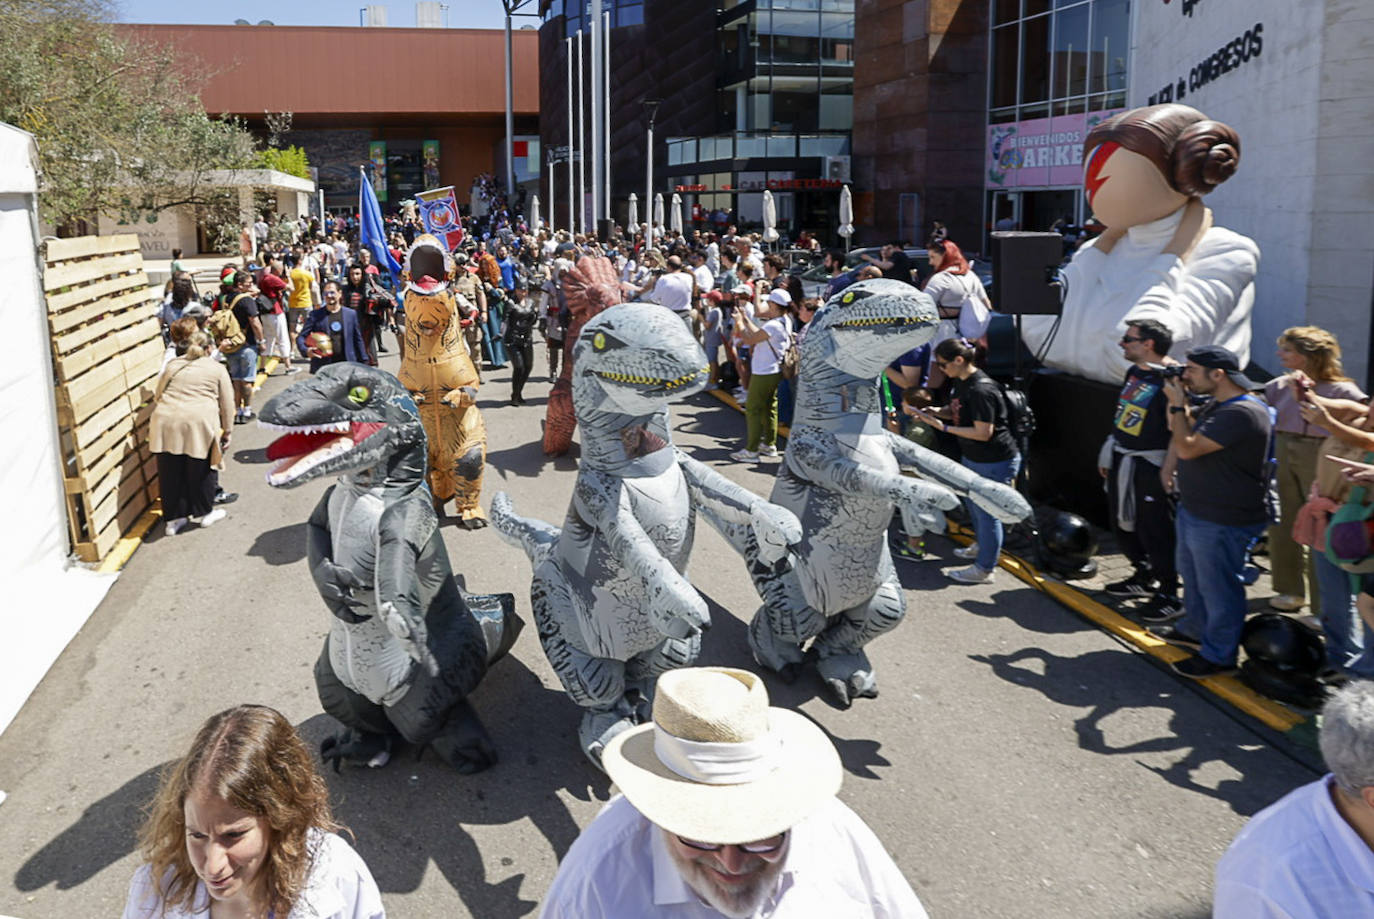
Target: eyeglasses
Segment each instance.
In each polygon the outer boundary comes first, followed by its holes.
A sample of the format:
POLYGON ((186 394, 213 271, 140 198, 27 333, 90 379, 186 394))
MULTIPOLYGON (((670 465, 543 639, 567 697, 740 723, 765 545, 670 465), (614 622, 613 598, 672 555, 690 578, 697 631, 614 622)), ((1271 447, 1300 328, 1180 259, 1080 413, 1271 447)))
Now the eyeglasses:
MULTIPOLYGON (((783 846, 788 834, 785 832, 776 836, 761 840, 736 845, 736 847, 747 853, 754 854, 769 854, 777 851, 783 846)), ((683 845, 696 850, 702 851, 715 852, 725 848, 727 844, 708 843, 691 840, 677 835, 677 840, 683 845)))
POLYGON ((1121 337, 1120 342, 1123 343, 1137 343, 1145 341, 1146 339, 1139 337, 1134 337, 1127 335, 1121 337))

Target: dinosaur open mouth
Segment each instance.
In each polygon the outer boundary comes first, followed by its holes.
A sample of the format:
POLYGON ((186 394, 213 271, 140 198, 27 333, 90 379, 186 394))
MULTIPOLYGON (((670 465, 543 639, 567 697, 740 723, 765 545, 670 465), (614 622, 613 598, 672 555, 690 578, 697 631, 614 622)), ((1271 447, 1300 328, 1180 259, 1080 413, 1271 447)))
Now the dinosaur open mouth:
POLYGON ((364 440, 386 427, 384 423, 343 421, 312 425, 290 426, 259 421, 260 426, 270 430, 286 432, 267 447, 266 459, 279 461, 267 475, 268 485, 281 486, 290 483, 324 462, 349 452, 364 440))
POLYGON ((694 381, 702 374, 708 372, 709 368, 703 367, 671 380, 648 376, 611 372, 593 371, 597 376, 613 382, 635 384, 651 389, 662 389, 669 392, 682 388, 694 381))

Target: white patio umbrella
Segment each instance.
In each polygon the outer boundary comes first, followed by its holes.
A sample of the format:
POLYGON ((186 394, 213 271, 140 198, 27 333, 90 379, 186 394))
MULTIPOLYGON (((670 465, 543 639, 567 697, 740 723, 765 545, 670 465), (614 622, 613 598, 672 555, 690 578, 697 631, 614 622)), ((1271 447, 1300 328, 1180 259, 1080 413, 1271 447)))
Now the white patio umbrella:
POLYGON ((529 224, 532 231, 541 228, 542 222, 540 215, 540 202, 537 194, 532 196, 530 205, 529 224))
POLYGON ((848 251, 854 230, 853 223, 853 208, 852 195, 848 185, 844 185, 841 192, 839 209, 840 213, 840 225, 837 232, 846 239, 846 251, 848 251))
POLYGON ((639 224, 638 199, 637 194, 632 192, 629 196, 628 201, 628 217, 627 226, 630 228, 631 236, 639 224))
POLYGON ((653 205, 652 224, 653 235, 656 237, 662 234, 664 223, 664 200, 661 193, 655 193, 653 205))
POLYGON ((771 245, 779 239, 779 234, 776 228, 776 208, 771 190, 764 190, 762 201, 763 225, 763 240, 771 245))
POLYGON ((669 228, 673 231, 683 233, 682 201, 679 194, 674 193, 671 198, 669 219, 670 223, 669 228))

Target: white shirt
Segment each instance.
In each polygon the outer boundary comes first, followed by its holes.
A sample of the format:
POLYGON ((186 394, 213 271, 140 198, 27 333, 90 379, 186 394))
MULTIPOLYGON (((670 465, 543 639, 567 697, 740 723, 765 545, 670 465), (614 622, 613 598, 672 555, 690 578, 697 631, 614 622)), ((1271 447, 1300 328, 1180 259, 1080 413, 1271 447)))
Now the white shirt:
POLYGON ((941 319, 933 344, 938 344, 947 339, 961 336, 970 341, 980 339, 986 334, 991 318, 987 295, 981 280, 970 270, 961 275, 950 271, 938 271, 928 280, 925 290, 938 307, 946 309, 959 309, 958 319, 941 319))
POLYGON ((714 288, 714 281, 715 275, 707 266, 703 264, 692 269, 692 275, 698 289, 701 294, 708 292, 714 288))
POLYGON ((706 264, 714 276, 720 272, 720 249, 717 242, 713 241, 706 245, 706 264))
MULTIPOLYGON (((377 886, 365 863, 346 841, 334 834, 310 830, 310 843, 319 847, 302 895, 286 919, 384 919, 385 913, 377 886)), ((184 907, 162 911, 161 893, 151 879, 151 867, 145 864, 138 869, 131 882, 122 919, 189 919, 209 916, 210 899, 203 883, 197 882, 191 910, 184 907)))
MULTIPOLYGON (((660 831, 618 794, 582 833, 565 856, 543 905, 540 919, 721 919, 721 914, 701 901, 685 883, 671 860, 660 831)), ((790 847, 777 889, 756 915, 761 919, 821 919, 927 919, 927 912, 878 839, 856 814, 835 798, 792 829, 790 847)))
POLYGON ((1342 817, 1332 801, 1333 776, 1329 775, 1296 789, 1252 818, 1223 856, 1216 868, 1214 919, 1317 919, 1374 916, 1374 853, 1342 817))
POLYGON ((767 320, 761 327, 768 335, 767 341, 760 341, 750 346, 751 371, 755 374, 771 374, 779 372, 780 359, 786 353, 790 328, 785 317, 780 316, 767 320))
POLYGON ((651 300, 677 313, 682 313, 690 310, 693 285, 693 279, 690 274, 680 271, 669 271, 658 278, 649 296, 651 300))

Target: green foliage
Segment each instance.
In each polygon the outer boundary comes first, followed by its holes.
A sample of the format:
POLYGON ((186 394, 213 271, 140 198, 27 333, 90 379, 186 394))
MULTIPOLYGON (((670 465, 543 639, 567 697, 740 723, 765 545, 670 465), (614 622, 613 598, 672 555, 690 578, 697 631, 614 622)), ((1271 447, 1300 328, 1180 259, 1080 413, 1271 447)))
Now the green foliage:
POLYGON ((39 153, 41 210, 44 218, 59 227, 76 218, 102 214, 133 222, 169 207, 186 204, 207 206, 213 190, 208 171, 245 168, 253 163, 253 136, 237 120, 207 118, 174 50, 143 42, 107 24, 111 14, 100 0, 0 0, 0 118, 35 135, 39 153))
POLYGON ((269 147, 257 152, 257 163, 260 167, 274 170, 302 178, 310 179, 309 164, 306 153, 302 148, 293 145, 284 149, 269 147))

